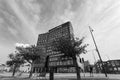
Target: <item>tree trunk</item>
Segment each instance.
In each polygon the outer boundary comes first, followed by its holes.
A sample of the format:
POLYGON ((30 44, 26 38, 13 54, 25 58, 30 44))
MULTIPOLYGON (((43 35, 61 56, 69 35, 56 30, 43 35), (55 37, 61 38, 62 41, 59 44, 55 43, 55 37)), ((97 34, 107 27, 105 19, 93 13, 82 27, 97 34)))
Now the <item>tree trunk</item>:
POLYGON ((80 71, 79 67, 77 66, 76 65, 76 70, 77 80, 81 80, 80 71))
POLYGON ((80 72, 80 68, 78 67, 76 59, 73 60, 73 61, 75 65, 76 71, 77 80, 81 80, 80 72))
POLYGON ((31 69, 29 74, 29 78, 33 77, 32 76, 33 71, 32 70, 32 63, 31 65, 31 69))
POLYGON ((31 69, 29 74, 29 78, 31 78, 32 74, 32 69, 31 69))
POLYGON ((12 76, 14 77, 16 70, 17 67, 15 63, 13 70, 12 76))

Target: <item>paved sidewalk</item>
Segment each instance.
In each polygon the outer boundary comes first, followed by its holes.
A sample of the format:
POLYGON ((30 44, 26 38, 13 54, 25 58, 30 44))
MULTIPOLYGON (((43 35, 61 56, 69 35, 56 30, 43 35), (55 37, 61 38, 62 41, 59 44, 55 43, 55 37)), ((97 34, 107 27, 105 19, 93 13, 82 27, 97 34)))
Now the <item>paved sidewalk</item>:
MULTIPOLYGON (((81 73, 81 76, 82 80, 120 80, 120 74, 108 74, 108 75, 107 79, 104 74, 94 74, 94 77, 90 77, 90 74, 89 73, 85 73, 85 77, 83 73, 81 73)), ((11 77, 12 73, 0 73, 0 80, 41 80, 40 78, 38 77, 34 77, 34 76, 30 79, 28 77, 29 74, 28 73, 24 73, 20 76, 17 76, 19 73, 16 74, 16 77, 11 77)), ((76 74, 74 73, 55 73, 54 76, 55 80, 76 80, 76 74)), ((46 80, 44 79, 47 78, 45 79, 49 80, 49 74, 47 74, 46 77, 42 79, 42 80, 46 80)))

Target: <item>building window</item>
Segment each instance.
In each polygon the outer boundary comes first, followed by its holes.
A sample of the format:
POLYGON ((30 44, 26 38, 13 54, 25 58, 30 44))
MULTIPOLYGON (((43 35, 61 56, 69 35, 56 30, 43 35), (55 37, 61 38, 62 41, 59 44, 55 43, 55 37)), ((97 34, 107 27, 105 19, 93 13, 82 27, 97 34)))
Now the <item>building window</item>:
POLYGON ((108 69, 111 71, 114 69, 110 68, 108 69))
POLYGON ((115 61, 115 63, 118 67, 120 65, 119 61, 115 61))
POLYGON ((112 66, 116 66, 115 65, 114 61, 111 62, 112 66))
POLYGON ((114 70, 117 70, 116 66, 115 68, 114 66, 114 70))
POLYGON ((118 67, 119 72, 120 71, 120 67, 118 67))

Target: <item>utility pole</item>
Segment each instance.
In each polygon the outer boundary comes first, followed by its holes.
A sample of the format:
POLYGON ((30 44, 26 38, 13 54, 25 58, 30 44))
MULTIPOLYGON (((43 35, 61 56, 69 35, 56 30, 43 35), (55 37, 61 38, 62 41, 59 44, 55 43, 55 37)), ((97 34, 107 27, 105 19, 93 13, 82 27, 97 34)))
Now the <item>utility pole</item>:
POLYGON ((96 50, 98 54, 100 61, 102 65, 102 67, 106 77, 107 77, 107 74, 103 64, 102 57, 101 59, 100 53, 97 47, 97 45, 94 38, 92 31, 93 33, 93 31, 89 25, 89 28, 93 41, 96 48, 96 50))
POLYGON ((92 51, 92 53, 94 58, 95 64, 97 62, 94 54, 94 51, 92 51))

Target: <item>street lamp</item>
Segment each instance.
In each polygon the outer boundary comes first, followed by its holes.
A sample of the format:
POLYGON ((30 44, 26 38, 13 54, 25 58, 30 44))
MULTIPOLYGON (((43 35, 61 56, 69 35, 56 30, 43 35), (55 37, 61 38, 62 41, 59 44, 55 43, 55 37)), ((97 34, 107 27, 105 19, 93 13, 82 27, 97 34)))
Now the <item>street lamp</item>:
POLYGON ((104 68, 102 59, 100 55, 100 53, 97 47, 94 37, 92 31, 93 33, 93 29, 89 26, 89 28, 93 41, 96 48, 96 50, 98 54, 100 61, 102 65, 102 67, 104 71, 106 78, 107 76, 107 74, 105 68, 104 68))

